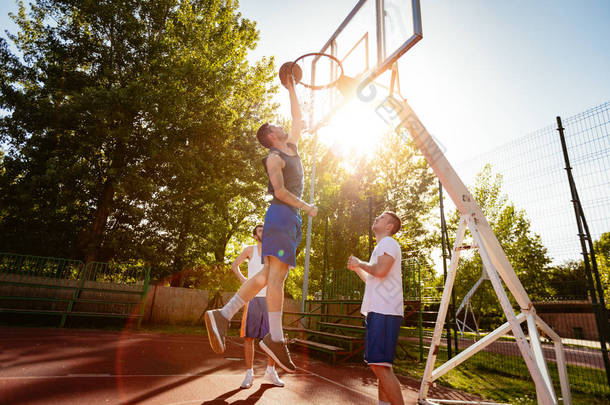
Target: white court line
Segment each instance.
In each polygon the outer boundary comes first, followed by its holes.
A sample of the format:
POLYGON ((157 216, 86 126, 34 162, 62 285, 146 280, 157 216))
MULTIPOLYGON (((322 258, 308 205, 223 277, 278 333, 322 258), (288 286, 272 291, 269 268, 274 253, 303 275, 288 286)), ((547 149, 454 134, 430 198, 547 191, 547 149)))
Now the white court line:
MULTIPOLYGON (((365 392, 359 391, 355 389, 340 383, 336 381, 332 380, 313 372, 304 369, 297 366, 296 368, 301 371, 312 376, 317 377, 325 381, 333 384, 348 390, 370 398, 377 400, 378 398, 375 394, 375 396, 369 394, 365 392)), ((227 341, 239 346, 243 347, 243 344, 238 343, 227 339, 227 341)), ((258 350, 255 346, 255 351, 262 354, 266 356, 265 352, 258 350)))
MULTIPOLYGON (((209 374, 197 373, 190 374, 132 374, 128 375, 118 374, 78 374, 56 375, 25 376, 10 376, 4 377, 0 376, 0 381, 5 380, 32 379, 59 379, 82 378, 138 378, 143 377, 147 378, 158 377, 204 377, 209 374)), ((237 374, 214 373, 214 377, 235 377, 237 374)))

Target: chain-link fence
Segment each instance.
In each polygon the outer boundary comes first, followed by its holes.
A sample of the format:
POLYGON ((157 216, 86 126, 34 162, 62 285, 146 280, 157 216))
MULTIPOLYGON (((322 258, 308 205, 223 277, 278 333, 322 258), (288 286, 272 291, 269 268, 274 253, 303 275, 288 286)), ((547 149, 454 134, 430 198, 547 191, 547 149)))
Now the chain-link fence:
MULTIPOLYGON (((556 123, 550 125, 498 148, 455 165, 456 170, 466 185, 473 185, 476 174, 488 163, 492 165, 493 171, 503 176, 502 190, 517 208, 525 210, 532 226, 532 230, 539 235, 551 258, 555 263, 581 259, 581 252, 563 154, 556 123)), ((598 240, 603 233, 610 231, 610 101, 563 120, 567 146, 575 181, 593 240, 598 240)))

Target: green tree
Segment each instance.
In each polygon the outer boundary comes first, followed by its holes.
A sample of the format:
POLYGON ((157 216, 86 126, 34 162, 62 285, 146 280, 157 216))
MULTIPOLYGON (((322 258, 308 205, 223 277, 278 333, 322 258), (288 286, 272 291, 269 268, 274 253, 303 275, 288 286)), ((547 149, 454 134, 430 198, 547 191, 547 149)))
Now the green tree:
POLYGON ((610 232, 604 232, 597 241, 594 242, 594 247, 600 278, 604 291, 604 295, 606 306, 608 307, 610 303, 610 232))
MULTIPOLYGON (((568 297, 576 299, 588 299, 590 292, 589 278, 586 273, 583 260, 574 260, 559 264, 551 267, 549 276, 551 289, 554 296, 561 297, 568 297)), ((604 294, 604 298, 607 306, 610 298, 610 232, 606 232, 601 235, 599 239, 593 242, 598 271, 604 294)))
POLYGON ((255 147, 254 132, 257 125, 273 113, 271 78, 274 73, 273 59, 266 59, 250 66, 246 54, 257 45, 258 35, 254 22, 242 17, 235 2, 223 0, 98 1, 56 0, 33 0, 29 13, 22 2, 14 18, 20 32, 7 36, 19 53, 13 54, 3 38, 0 43, 0 101, 8 113, 0 120, 0 138, 8 147, 0 177, 0 202, 3 214, 0 226, 3 246, 14 251, 62 256, 79 256, 89 260, 145 258, 161 276, 206 263, 223 261, 227 242, 253 214, 261 213, 262 173, 259 162, 261 151, 255 147))
POLYGON ((568 261, 568 262, 552 266, 549 271, 549 285, 551 289, 551 295, 559 299, 587 299, 589 289, 583 261, 568 261))

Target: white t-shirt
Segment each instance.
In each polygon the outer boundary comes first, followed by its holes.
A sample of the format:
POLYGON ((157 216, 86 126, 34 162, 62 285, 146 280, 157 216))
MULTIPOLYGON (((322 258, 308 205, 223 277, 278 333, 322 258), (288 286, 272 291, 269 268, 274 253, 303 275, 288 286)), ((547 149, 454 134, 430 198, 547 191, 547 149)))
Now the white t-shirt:
POLYGON ((404 310, 401 265, 401 251, 400 246, 396 240, 388 236, 379 240, 372 254, 370 260, 370 264, 375 264, 380 256, 387 254, 392 257, 394 261, 390 270, 384 278, 379 278, 367 273, 364 295, 361 308, 361 312, 365 317, 369 311, 381 314, 404 316, 404 310))
MULTIPOLYGON (((253 250, 252 257, 248 261, 248 279, 252 278, 255 275, 263 268, 263 264, 261 262, 260 254, 259 254, 257 245, 253 245, 253 250)), ((263 287, 255 297, 266 297, 266 291, 267 287, 263 287)))

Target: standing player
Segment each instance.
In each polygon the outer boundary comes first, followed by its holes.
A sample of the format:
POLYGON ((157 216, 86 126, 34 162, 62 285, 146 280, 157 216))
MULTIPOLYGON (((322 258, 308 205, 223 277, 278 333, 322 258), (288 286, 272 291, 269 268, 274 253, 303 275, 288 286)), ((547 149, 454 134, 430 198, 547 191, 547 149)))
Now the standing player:
POLYGON ((292 125, 289 135, 280 127, 264 123, 257 132, 257 138, 262 145, 270 150, 263 162, 269 179, 268 190, 273 197, 271 204, 266 213, 263 231, 262 254, 265 265, 262 271, 248 280, 222 309, 205 312, 205 321, 211 346, 216 353, 221 354, 226 350, 225 340, 226 332, 230 320, 246 302, 253 298, 264 286, 268 286, 266 299, 268 307, 270 332, 258 345, 286 372, 293 373, 296 368, 290 357, 287 345, 283 338, 282 321, 282 313, 284 293, 284 283, 289 270, 296 266, 296 248, 301 238, 301 216, 297 210, 301 209, 314 218, 317 214, 317 207, 306 203, 301 199, 304 185, 303 180, 303 169, 297 146, 303 125, 300 107, 294 87, 294 82, 290 74, 283 83, 288 90, 290 96, 292 125))
MULTIPOLYGON (((253 298, 245 305, 240 334, 244 339, 244 350, 246 369, 246 375, 240 387, 243 388, 251 388, 254 376, 253 364, 254 358, 254 338, 262 339, 269 332, 268 311, 265 298, 266 294, 266 286, 253 298)), ((261 243, 263 231, 263 224, 257 224, 252 231, 253 236, 257 243, 246 247, 232 264, 232 269, 242 284, 257 274, 263 267, 261 259, 262 247, 261 243), (239 268, 239 266, 247 259, 248 261, 248 278, 244 277, 239 268)), ((264 377, 265 380, 279 387, 283 387, 284 383, 279 377, 275 369, 275 363, 271 357, 267 356, 267 368, 264 377)))
POLYGON ((400 245, 392 236, 401 229, 401 221, 395 213, 386 211, 376 218, 372 227, 377 243, 369 262, 364 262, 353 256, 349 257, 347 265, 348 269, 354 271, 365 283, 365 291, 362 303, 361 312, 366 318, 366 327, 364 359, 378 378, 378 394, 379 404, 390 404, 395 405, 404 404, 400 384, 393 372, 392 366, 400 327, 404 313, 403 300, 400 245))

